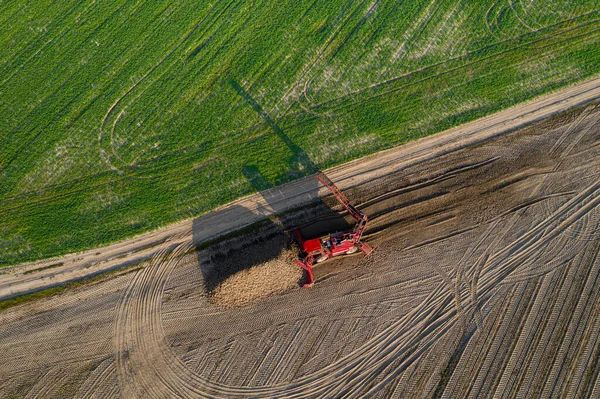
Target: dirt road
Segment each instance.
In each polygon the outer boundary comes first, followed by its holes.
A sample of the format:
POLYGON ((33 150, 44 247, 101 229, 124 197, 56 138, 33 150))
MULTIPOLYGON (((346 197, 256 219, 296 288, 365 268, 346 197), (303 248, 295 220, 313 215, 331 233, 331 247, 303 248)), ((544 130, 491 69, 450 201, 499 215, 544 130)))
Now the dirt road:
MULTIPOLYGON (((600 259, 600 108, 597 101, 508 133, 500 118, 484 137, 474 126, 458 135, 446 134, 410 144, 393 156, 393 151, 368 159, 362 172, 353 162, 354 174, 335 168, 330 174, 371 219, 364 239, 378 248, 370 257, 352 256, 324 263, 315 268, 316 284, 312 289, 295 288, 234 308, 221 307, 211 299, 209 286, 215 269, 249 270, 287 256, 284 243, 274 248, 285 226, 299 225, 306 231, 326 230, 345 221, 336 214, 335 203, 326 198, 322 204, 289 213, 246 234, 195 252, 194 243, 215 232, 210 217, 184 225, 150 249, 156 253, 137 270, 48 299, 0 312, 0 397, 176 397, 347 398, 432 397, 598 397, 600 393, 600 259), (234 255, 238 248, 265 255, 261 262, 234 255)), ((282 194, 271 192, 250 210, 238 204, 220 211, 252 216, 291 206, 288 202, 271 200, 282 194)), ((255 294, 267 281, 250 281, 239 288, 255 294)), ((314 195, 300 182, 284 189, 314 195)))
MULTIPOLYGON (((68 255, 60 258, 47 260, 0 270, 0 300, 116 269, 151 258, 166 247, 174 247, 192 237, 196 244, 250 224, 267 216, 309 203, 324 191, 315 184, 314 178, 308 177, 233 202, 194 220, 187 220, 141 236, 105 247, 68 255)), ((493 115, 405 145, 369 156, 331 169, 326 172, 343 190, 385 175, 485 141, 536 121, 600 97, 600 76, 565 89, 513 107, 493 115)))

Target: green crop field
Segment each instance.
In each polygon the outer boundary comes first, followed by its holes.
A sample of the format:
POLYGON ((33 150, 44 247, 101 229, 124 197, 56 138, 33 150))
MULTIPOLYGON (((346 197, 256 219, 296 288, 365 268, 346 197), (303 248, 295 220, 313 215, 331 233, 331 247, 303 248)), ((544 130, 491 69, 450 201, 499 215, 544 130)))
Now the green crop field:
POLYGON ((591 76, 600 72, 600 1, 505 0, 321 1, 206 1, 114 0, 98 1, 0 0, 0 265, 14 264, 100 245, 202 213, 245 194, 279 184, 311 172, 454 126, 591 76))

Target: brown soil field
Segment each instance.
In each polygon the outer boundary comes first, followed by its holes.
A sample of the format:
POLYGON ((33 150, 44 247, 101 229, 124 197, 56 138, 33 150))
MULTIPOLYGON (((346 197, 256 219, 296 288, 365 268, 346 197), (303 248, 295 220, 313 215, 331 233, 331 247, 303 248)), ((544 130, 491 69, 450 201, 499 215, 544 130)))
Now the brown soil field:
POLYGON ((347 228, 351 222, 332 198, 279 216, 198 251, 189 231, 166 239, 140 268, 59 295, 0 312, 0 397, 80 397, 337 398, 600 397, 600 259, 600 105, 591 103, 502 135, 408 165, 399 162, 390 172, 344 190, 348 196, 370 219, 364 239, 378 249, 367 258, 357 254, 321 263, 315 269, 316 285, 302 290, 302 271, 289 266, 295 252, 285 229, 298 225, 306 236, 347 228))

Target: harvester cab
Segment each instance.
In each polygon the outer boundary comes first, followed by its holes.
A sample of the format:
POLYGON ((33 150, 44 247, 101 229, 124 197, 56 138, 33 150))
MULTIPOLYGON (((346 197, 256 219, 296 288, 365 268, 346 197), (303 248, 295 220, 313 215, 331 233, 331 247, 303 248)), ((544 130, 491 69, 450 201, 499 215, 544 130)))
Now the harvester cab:
POLYGON ((354 207, 343 193, 324 173, 318 172, 315 177, 320 181, 332 192, 335 197, 357 222, 353 230, 349 232, 336 232, 332 233, 327 237, 304 240, 298 228, 291 229, 296 232, 297 239, 301 249, 303 261, 295 260, 295 263, 307 271, 307 282, 302 287, 309 287, 314 284, 314 280, 312 267, 315 262, 318 263, 337 256, 352 254, 360 250, 367 256, 375 249, 368 244, 360 241, 368 219, 363 213, 354 207))

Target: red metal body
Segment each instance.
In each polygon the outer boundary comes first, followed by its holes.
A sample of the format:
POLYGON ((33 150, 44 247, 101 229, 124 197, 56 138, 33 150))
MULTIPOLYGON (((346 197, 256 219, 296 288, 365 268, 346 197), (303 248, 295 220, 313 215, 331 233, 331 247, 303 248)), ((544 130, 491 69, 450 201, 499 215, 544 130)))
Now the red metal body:
POLYGON ((318 172, 315 177, 324 184, 357 222, 353 230, 349 232, 338 232, 330 234, 328 238, 316 238, 305 240, 304 239, 297 228, 293 229, 297 234, 298 242, 304 255, 303 261, 296 260, 295 263, 306 270, 308 274, 308 280, 304 287, 313 286, 314 282, 312 267, 315 262, 320 262, 341 255, 350 254, 360 250, 367 256, 375 249, 365 243, 360 241, 368 220, 367 216, 353 206, 348 199, 338 187, 322 172, 318 172))

